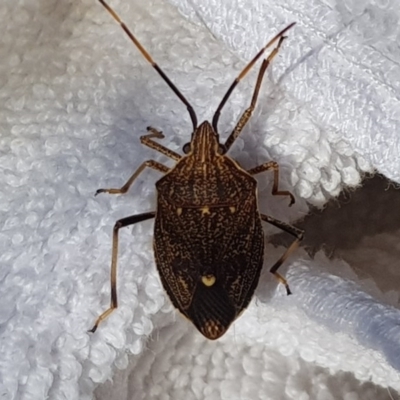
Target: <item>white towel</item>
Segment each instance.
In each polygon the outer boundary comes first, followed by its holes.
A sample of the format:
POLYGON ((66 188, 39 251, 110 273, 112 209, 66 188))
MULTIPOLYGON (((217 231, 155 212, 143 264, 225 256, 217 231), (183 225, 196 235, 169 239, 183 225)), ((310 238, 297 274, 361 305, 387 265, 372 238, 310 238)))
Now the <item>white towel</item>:
MULTIPOLYGON (((161 286, 152 254, 152 221, 121 230, 118 278, 119 308, 92 334, 88 333, 97 316, 109 306, 112 227, 117 219, 155 209, 154 184, 160 174, 146 170, 125 196, 93 195, 98 187, 120 187, 142 161, 153 158, 171 166, 172 162, 139 144, 148 124, 165 132, 164 145, 178 152, 190 138, 191 126, 186 109, 125 36, 123 31, 97 1, 63 2, 55 0, 5 1, 0 6, 3 31, 0 41, 1 172, 0 333, 0 397, 6 399, 196 399, 387 399, 400 389, 399 312, 397 308, 399 291, 384 293, 369 279, 360 279, 344 261, 330 261, 320 252, 313 262, 302 249, 296 252, 282 269, 294 293, 288 297, 267 270, 285 250, 268 245, 263 274, 253 302, 222 339, 210 343, 173 309, 161 286), (100 384, 114 378, 114 384, 100 384)), ((230 154, 246 168, 274 159, 281 165, 281 186, 295 193, 296 204, 288 209, 287 200, 271 196, 272 177, 267 173, 259 179, 260 209, 277 218, 294 224, 314 205, 321 207, 345 189, 359 185, 363 174, 374 169, 400 183, 399 92, 398 7, 394 1, 356 2, 289 1, 284 4, 265 0, 203 2, 117 0, 110 2, 161 67, 194 106, 200 121, 210 118, 228 87, 250 58, 287 23, 297 22, 268 70, 256 112, 230 154)), ((219 127, 225 139, 251 98, 258 66, 238 86, 222 113, 219 127)), ((394 263, 400 232, 378 238, 379 251, 394 263)), ((386 262, 370 257, 364 263, 376 263, 384 275, 386 262)), ((359 246, 370 252, 373 246, 367 237, 359 246)), ((396 208, 388 207, 393 219, 400 218, 396 208)), ((267 235, 278 231, 266 227, 267 235)))

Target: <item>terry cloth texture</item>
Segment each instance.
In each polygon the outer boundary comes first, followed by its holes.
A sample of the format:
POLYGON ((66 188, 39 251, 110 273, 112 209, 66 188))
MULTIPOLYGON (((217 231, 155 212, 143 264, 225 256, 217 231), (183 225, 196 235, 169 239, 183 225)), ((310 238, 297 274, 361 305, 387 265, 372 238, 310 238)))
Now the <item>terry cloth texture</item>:
MULTIPOLYGON (((161 174, 145 170, 126 196, 93 195, 99 187, 120 187, 142 162, 152 158, 172 167, 171 160, 139 144, 139 139, 150 125, 165 132, 162 144, 178 153, 190 138, 191 124, 185 107, 129 41, 123 32, 98 1, 3 0, 0 5, 2 32, 0 39, 0 183, 0 399, 8 399, 245 399, 387 399, 400 389, 400 345, 399 276, 400 229, 364 238, 346 254, 351 263, 328 259, 321 250, 312 261, 304 250, 297 251, 282 268, 294 294, 288 297, 267 270, 285 250, 267 245, 265 266, 254 301, 220 341, 208 342, 173 309, 161 286, 152 254, 152 221, 120 230, 118 284, 119 308, 92 334, 88 333, 98 315, 109 306, 112 227, 117 219, 155 209, 154 184, 161 174), (352 268, 365 266, 382 273, 361 278, 352 268), (378 280, 383 277, 393 285, 390 290, 378 280)), ((274 2, 269 0, 211 1, 114 0, 111 4, 195 109, 200 121, 210 119, 230 84, 255 53, 289 22, 297 21, 267 72, 255 114, 229 154, 247 169, 272 159, 280 164, 280 186, 296 195, 296 204, 288 209, 287 199, 271 196, 272 178, 268 172, 259 177, 260 210, 286 222, 295 223, 309 212, 311 205, 322 207, 342 191, 359 186, 364 173, 375 169, 395 182, 400 183, 399 94, 400 30, 398 1, 300 1, 274 2)), ((225 139, 250 101, 259 63, 238 86, 223 111, 219 124, 221 137, 225 139)), ((361 212, 371 199, 365 197, 359 214, 372 223, 384 215, 399 219, 398 208, 375 201, 371 216, 361 212)), ((348 220, 339 229, 348 232, 356 227, 360 221, 348 220)), ((267 236, 278 232, 266 226, 267 236)))

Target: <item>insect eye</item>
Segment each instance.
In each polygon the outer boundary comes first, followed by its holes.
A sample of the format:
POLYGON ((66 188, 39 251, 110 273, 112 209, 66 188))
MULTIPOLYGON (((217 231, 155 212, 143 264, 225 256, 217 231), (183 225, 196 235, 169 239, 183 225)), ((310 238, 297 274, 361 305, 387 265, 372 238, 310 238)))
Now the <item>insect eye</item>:
POLYGON ((190 152, 191 143, 189 142, 187 143, 183 146, 183 151, 186 155, 187 154, 190 152))

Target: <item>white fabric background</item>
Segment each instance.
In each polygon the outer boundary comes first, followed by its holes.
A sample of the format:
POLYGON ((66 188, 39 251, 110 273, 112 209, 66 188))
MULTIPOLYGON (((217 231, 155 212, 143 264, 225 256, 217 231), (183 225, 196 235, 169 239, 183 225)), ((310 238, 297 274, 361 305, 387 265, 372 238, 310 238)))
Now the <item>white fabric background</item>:
MULTIPOLYGON (((150 124, 167 134, 162 143, 177 152, 188 141, 191 125, 185 108, 146 62, 98 2, 91 0, 72 2, 51 0, 3 1, 0 6, 3 31, 0 44, 0 127, 1 131, 0 260, 0 394, 2 399, 92 399, 95 387, 114 376, 114 383, 98 387, 96 399, 266 399, 390 399, 387 387, 399 392, 400 339, 397 280, 399 231, 364 240, 349 256, 353 264, 379 270, 392 284, 389 292, 372 276, 362 280, 344 261, 330 261, 320 252, 312 262, 304 250, 299 250, 283 268, 294 294, 288 298, 265 269, 252 305, 220 341, 208 342, 174 311, 161 288, 151 250, 152 222, 146 222, 121 232, 118 282, 120 307, 92 336, 86 332, 108 304, 112 225, 118 218, 155 209, 154 182, 159 178, 156 172, 145 172, 126 196, 92 196, 99 187, 120 186, 143 160, 154 157, 171 165, 166 159, 140 145, 139 138, 150 124)), ((134 0, 111 2, 165 71, 195 107, 200 121, 211 117, 223 94, 249 58, 286 23, 298 21, 267 75, 257 112, 230 154, 247 168, 271 159, 280 162, 282 187, 292 190, 298 202, 289 210, 285 199, 271 198, 271 176, 260 177, 260 209, 291 223, 304 217, 312 204, 320 207, 344 189, 359 186, 362 174, 375 168, 393 181, 400 182, 399 141, 399 11, 395 1, 348 2, 294 1, 279 5, 270 1, 173 2, 134 0)), ((257 67, 239 86, 221 115, 220 132, 224 138, 248 103, 257 71, 257 67)), ((265 266, 271 265, 285 250, 268 245, 265 266)), ((380 208, 379 202, 374 208, 398 219, 397 207, 380 208)), ((350 220, 341 230, 351 230, 359 222, 350 220)), ((277 232, 266 226, 267 235, 277 232)))

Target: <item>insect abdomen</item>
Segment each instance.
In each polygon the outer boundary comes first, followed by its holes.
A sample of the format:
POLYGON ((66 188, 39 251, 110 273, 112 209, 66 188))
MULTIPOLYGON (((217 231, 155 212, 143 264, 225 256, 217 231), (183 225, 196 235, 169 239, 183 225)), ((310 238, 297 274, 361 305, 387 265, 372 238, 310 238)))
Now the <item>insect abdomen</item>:
POLYGON ((154 246, 157 265, 163 285, 174 305, 193 322, 196 327, 209 339, 215 339, 221 336, 251 300, 257 285, 263 261, 263 233, 255 201, 250 198, 237 208, 232 206, 210 207, 206 209, 199 207, 178 207, 172 213, 167 200, 159 195, 158 212, 155 223, 154 246))

